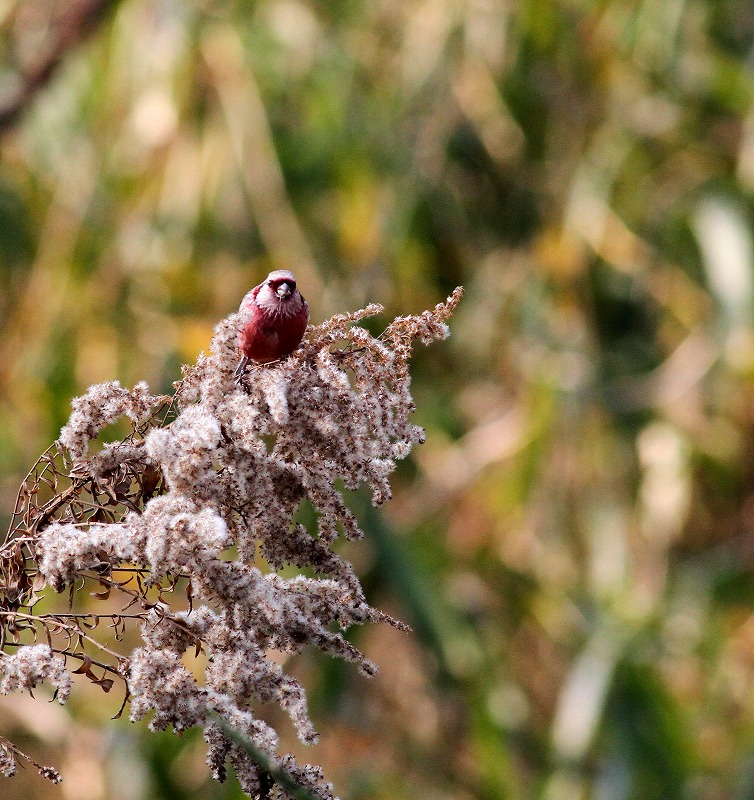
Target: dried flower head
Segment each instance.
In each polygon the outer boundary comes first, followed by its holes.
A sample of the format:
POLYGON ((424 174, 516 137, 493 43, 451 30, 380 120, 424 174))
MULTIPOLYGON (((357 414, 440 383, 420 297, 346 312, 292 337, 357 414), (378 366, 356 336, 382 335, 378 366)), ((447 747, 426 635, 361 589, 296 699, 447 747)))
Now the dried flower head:
MULTIPOLYGON (((359 538, 363 533, 336 486, 369 485, 375 506, 391 497, 389 477, 395 466, 425 434, 408 420, 413 409, 408 362, 415 338, 425 343, 448 336, 447 321, 462 296, 458 288, 446 302, 419 316, 397 318, 377 339, 356 323, 382 310, 378 305, 310 327, 300 347, 281 363, 254 367, 236 382, 238 313, 218 324, 210 353, 185 370, 173 397, 152 396, 143 382, 130 391, 113 382, 92 387, 77 401, 59 442, 44 454, 21 489, 12 526, 0 552, 1 651, 18 648, 0 659, 1 693, 49 680, 62 703, 71 689, 67 663, 108 692, 117 678, 124 680, 132 721, 149 716, 150 729, 203 727, 209 748, 208 761, 216 778, 223 779, 228 758, 234 766, 245 791, 253 796, 272 796, 272 770, 282 769, 315 798, 333 797, 318 768, 277 755, 278 735, 251 711, 253 701, 276 702, 287 712, 302 742, 315 743, 318 737, 307 714, 305 689, 269 656, 271 651, 294 653, 309 645, 352 662, 367 675, 377 670, 342 634, 352 625, 375 621, 406 627, 369 606, 353 569, 330 548, 336 537, 359 538), (98 588, 95 598, 124 598, 114 614, 34 614, 31 607, 45 587, 73 592, 80 585, 98 588), (90 445, 104 427, 125 416, 133 430, 124 440, 93 449, 90 445), (242 734, 271 761, 267 771, 223 730, 218 719, 242 734), (183 663, 187 650, 208 654, 203 679, 199 682, 183 663), (294 515, 305 500, 317 511, 316 531, 294 522, 294 515), (121 638, 132 621, 139 624, 142 644, 128 653, 121 638), (124 652, 103 643, 96 631, 106 621, 124 652), (310 571, 287 579, 276 572, 288 564, 310 571), (44 630, 50 645, 24 643, 44 630)), ((0 769, 10 775, 16 752, 0 739, 0 769)), ((278 797, 288 797, 284 787, 277 786, 278 797)))
POLYGON ((56 689, 57 698, 60 703, 65 703, 70 693, 72 682, 70 673, 66 670, 64 659, 54 654, 50 646, 46 644, 24 646, 12 655, 5 655, 0 661, 0 694, 4 695, 18 689, 31 690, 44 680, 48 680, 56 689))

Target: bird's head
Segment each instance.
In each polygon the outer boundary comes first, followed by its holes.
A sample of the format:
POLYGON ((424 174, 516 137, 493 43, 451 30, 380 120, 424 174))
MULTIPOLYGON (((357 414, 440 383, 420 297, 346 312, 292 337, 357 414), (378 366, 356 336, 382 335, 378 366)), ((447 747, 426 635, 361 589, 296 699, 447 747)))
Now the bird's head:
POLYGON ((278 270, 269 274, 265 282, 279 298, 284 299, 292 295, 296 288, 296 281, 294 276, 290 271, 284 270, 278 270))
POLYGON ((289 270, 276 270, 271 272, 259 287, 256 298, 257 304, 266 311, 278 314, 294 313, 298 311, 303 302, 300 294, 297 289, 295 276, 289 270))

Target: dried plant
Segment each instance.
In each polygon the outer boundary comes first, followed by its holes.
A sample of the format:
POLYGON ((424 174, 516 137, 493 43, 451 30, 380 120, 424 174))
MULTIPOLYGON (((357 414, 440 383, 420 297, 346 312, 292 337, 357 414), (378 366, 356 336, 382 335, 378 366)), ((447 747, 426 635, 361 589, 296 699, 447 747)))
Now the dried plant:
MULTIPOLYGON (((10 529, 0 551, 0 692, 30 688, 47 679, 63 703, 71 690, 71 675, 82 674, 108 693, 118 681, 126 692, 117 717, 129 704, 131 721, 150 716, 150 729, 203 727, 214 777, 222 781, 230 759, 245 792, 254 797, 292 797, 290 785, 274 777, 284 773, 313 798, 333 797, 317 766, 297 764, 291 755, 277 756, 277 732, 254 715, 251 703, 276 701, 289 715, 302 742, 313 743, 318 737, 308 716, 304 689, 270 657, 271 651, 296 652, 309 645, 352 662, 366 675, 377 670, 342 634, 349 626, 369 621, 407 627, 368 605, 352 566, 331 550, 339 533, 352 540, 363 536, 338 487, 370 486, 375 506, 390 498, 390 471, 424 435, 408 418, 413 409, 408 362, 415 338, 426 344, 448 335, 446 322, 462 297, 460 287, 442 304, 422 315, 396 318, 377 339, 356 323, 383 310, 374 305, 309 328, 301 347, 281 363, 253 368, 238 384, 236 380, 238 313, 218 324, 210 353, 186 369, 172 396, 153 396, 143 382, 129 391, 114 383, 95 385, 77 399, 59 440, 43 454, 21 487, 10 529), (49 587, 68 596, 65 613, 35 613, 34 607, 49 587), (75 611, 77 594, 85 590, 118 611, 98 614, 75 611), (123 439, 103 445, 97 441, 105 427, 126 419, 131 430, 123 439), (305 500, 317 511, 316 532, 294 522, 296 512, 305 500), (198 681, 182 660, 186 651, 206 654, 204 674, 198 681), (138 624, 143 643, 129 652, 125 633, 138 624), (309 572, 286 578, 277 572, 288 564, 309 572), (264 766, 250 755, 253 749, 265 755, 264 766), (231 729, 254 745, 244 749, 231 729)), ((12 776, 22 752, 0 737, 0 772, 12 776)), ((56 771, 36 765, 47 776, 59 781, 56 771)))

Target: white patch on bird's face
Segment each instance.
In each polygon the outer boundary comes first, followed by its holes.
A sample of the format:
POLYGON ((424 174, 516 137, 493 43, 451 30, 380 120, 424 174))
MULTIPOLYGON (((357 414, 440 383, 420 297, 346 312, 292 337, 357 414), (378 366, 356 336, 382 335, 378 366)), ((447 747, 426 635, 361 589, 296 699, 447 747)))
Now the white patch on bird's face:
MULTIPOLYGON (((300 309, 300 303, 296 302, 297 293, 295 289, 286 294, 284 289, 280 295, 280 288, 284 285, 280 284, 277 289, 265 282, 260 289, 257 295, 256 301, 259 307, 269 313, 280 316, 287 316, 297 313, 300 309)), ((288 284, 284 284, 290 289, 288 284)))

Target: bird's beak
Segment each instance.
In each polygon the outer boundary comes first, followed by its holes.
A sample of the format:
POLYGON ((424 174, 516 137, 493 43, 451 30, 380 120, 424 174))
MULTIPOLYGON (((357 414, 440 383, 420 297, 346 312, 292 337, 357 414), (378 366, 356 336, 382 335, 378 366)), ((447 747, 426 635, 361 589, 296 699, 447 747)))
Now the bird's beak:
POLYGON ((291 289, 290 285, 286 282, 282 282, 276 289, 276 294, 281 298, 288 297, 291 293, 291 289))

